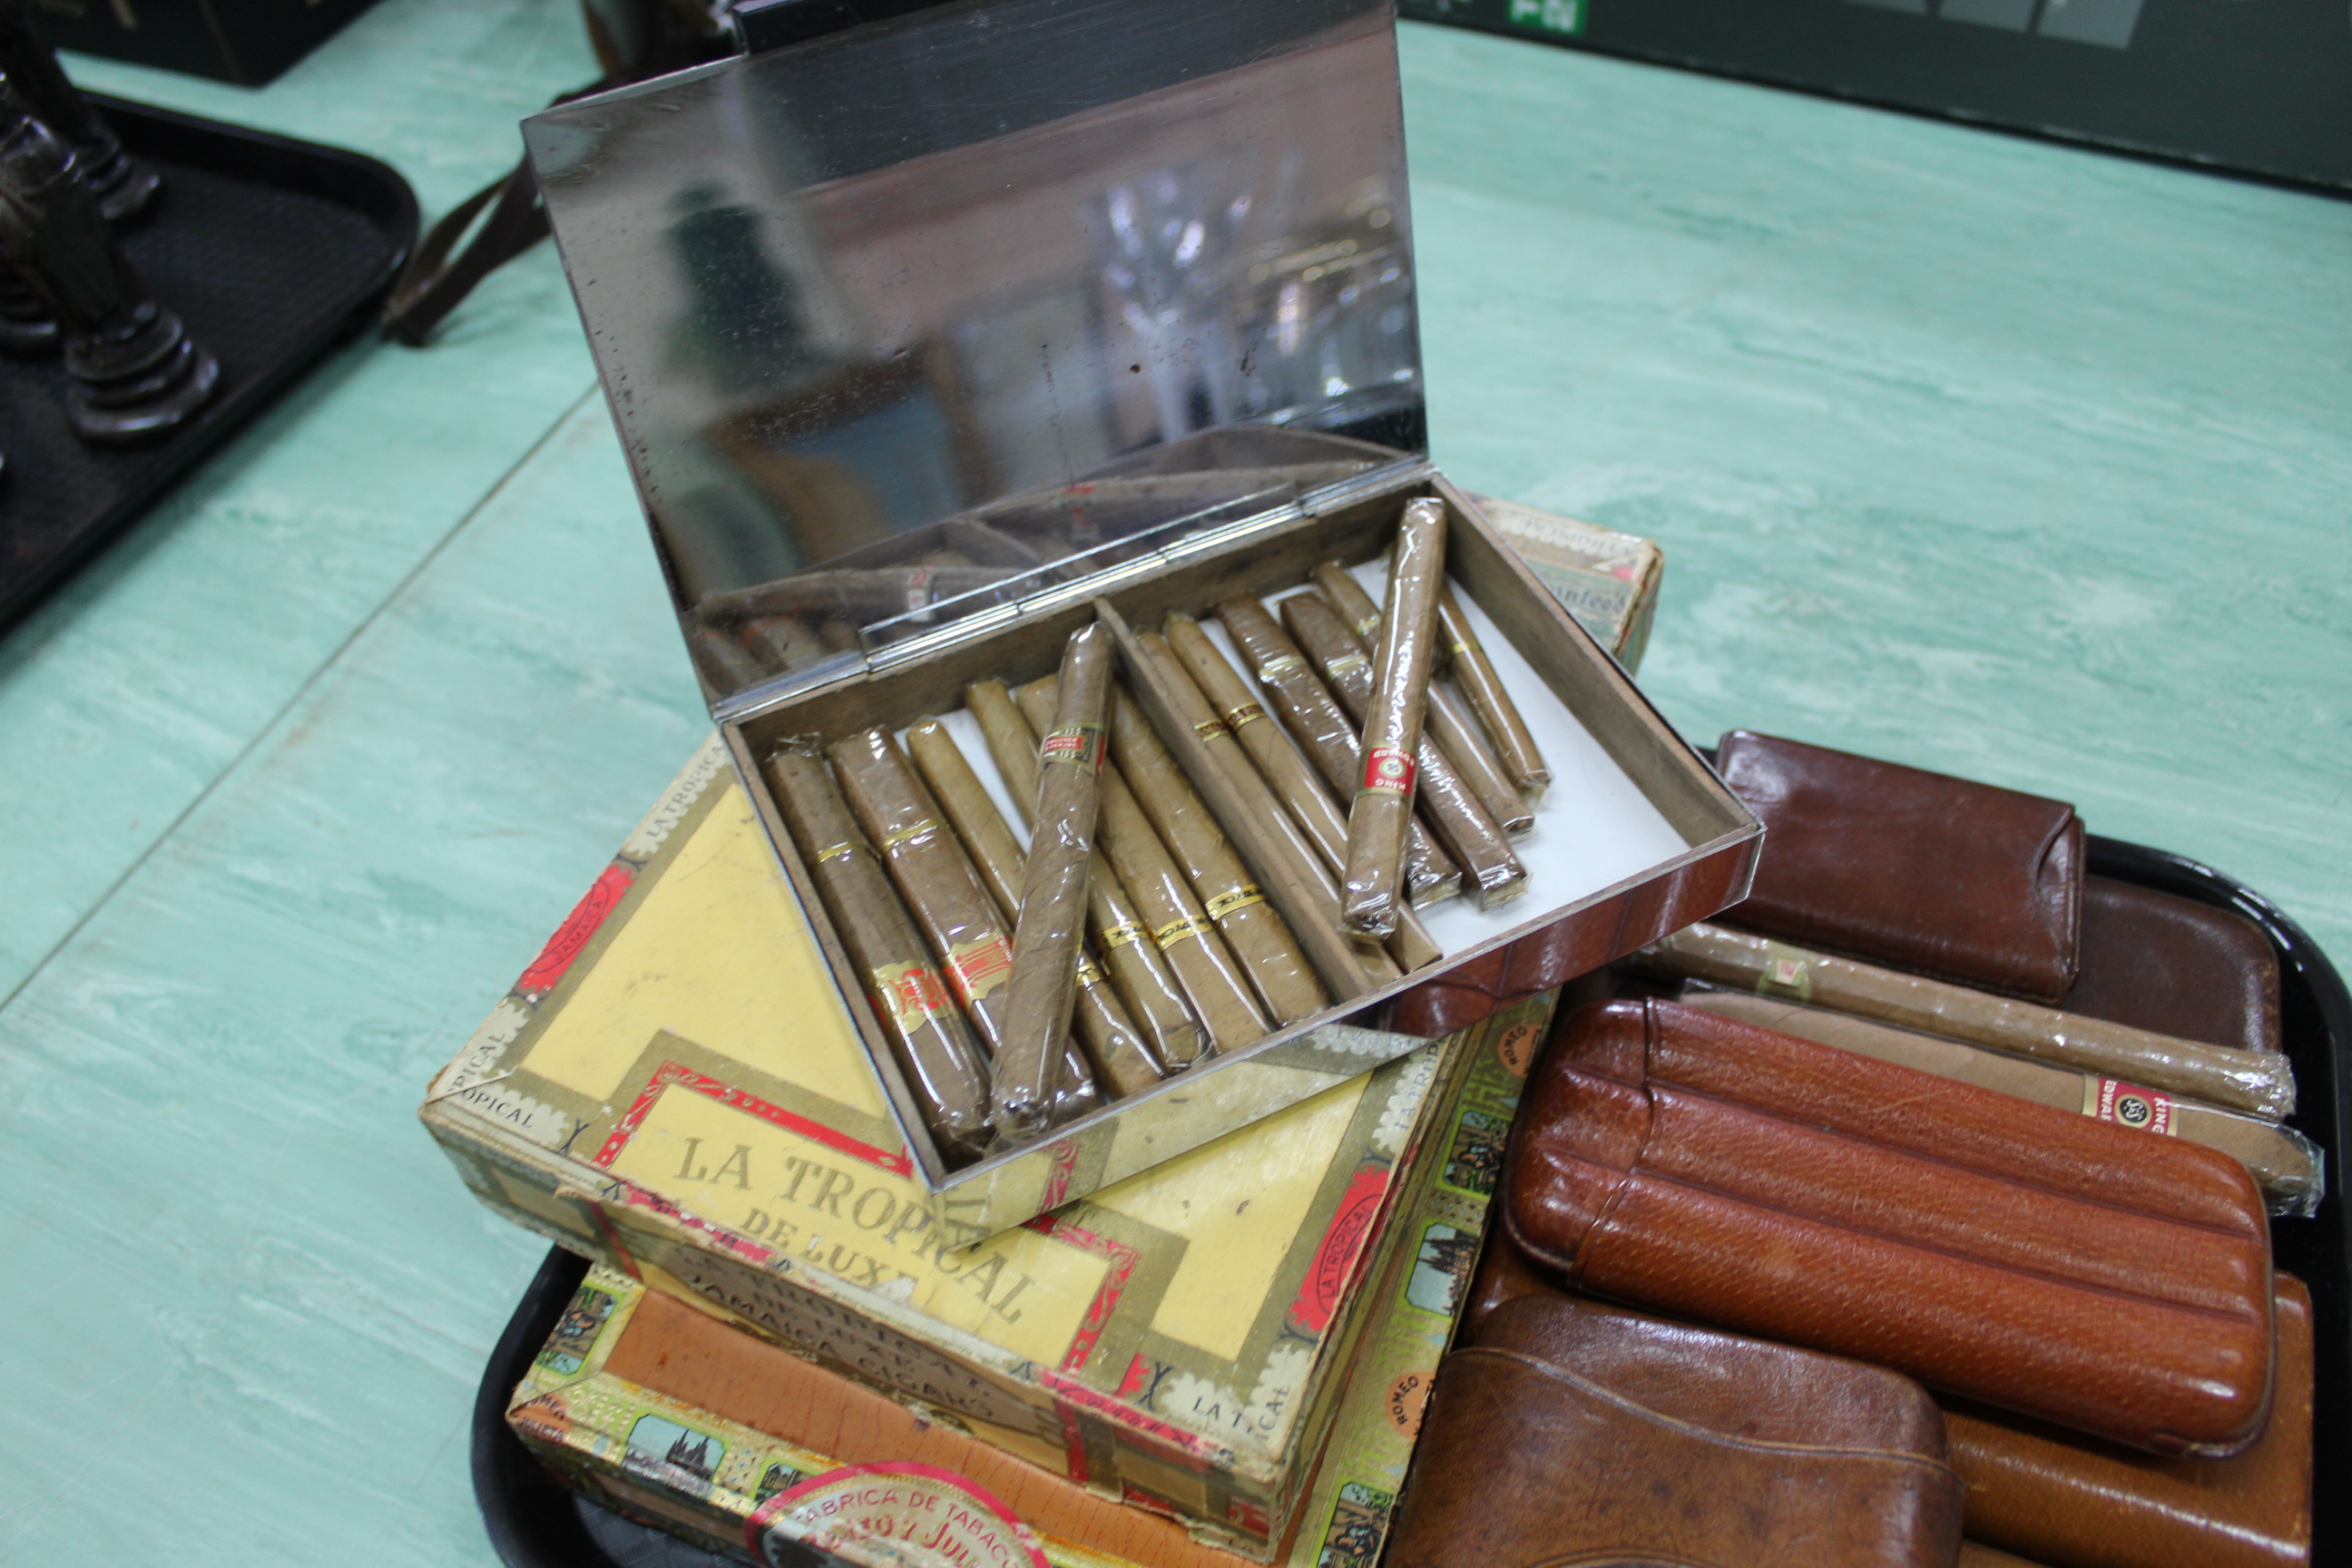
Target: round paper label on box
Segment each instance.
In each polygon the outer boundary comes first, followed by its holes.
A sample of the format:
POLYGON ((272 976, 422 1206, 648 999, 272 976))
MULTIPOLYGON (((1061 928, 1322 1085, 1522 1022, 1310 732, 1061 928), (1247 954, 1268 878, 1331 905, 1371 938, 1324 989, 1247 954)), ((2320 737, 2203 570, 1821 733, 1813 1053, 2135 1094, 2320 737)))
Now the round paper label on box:
POLYGON ((966 1478, 938 1467, 892 1462, 850 1466, 829 1471, 777 1494, 761 1506, 746 1523, 745 1540, 756 1563, 786 1568, 806 1562, 806 1549, 900 1568, 1051 1568, 1037 1537, 995 1498, 966 1478))

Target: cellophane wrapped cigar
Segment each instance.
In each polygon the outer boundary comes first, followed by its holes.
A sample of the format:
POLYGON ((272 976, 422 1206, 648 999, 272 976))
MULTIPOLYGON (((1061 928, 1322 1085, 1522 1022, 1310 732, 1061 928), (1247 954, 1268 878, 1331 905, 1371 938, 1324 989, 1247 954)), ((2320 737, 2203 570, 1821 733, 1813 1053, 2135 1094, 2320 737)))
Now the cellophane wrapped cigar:
MULTIPOLYGON (((1361 767, 1357 731, 1312 667, 1265 605, 1254 597, 1239 595, 1216 605, 1215 615, 1237 645, 1281 723, 1319 773, 1336 800, 1348 801, 1361 767)), ((1406 847, 1406 869, 1414 901, 1425 905, 1455 896, 1463 884, 1462 869, 1417 821, 1409 827, 1406 847)))
MULTIPOLYGON (((1237 742, 1229 725, 1216 715, 1160 634, 1146 632, 1135 637, 1136 652, 1158 673, 1181 722, 1192 728, 1209 755, 1265 831, 1269 847, 1279 863, 1276 872, 1310 891, 1326 924, 1338 931, 1338 884, 1237 742)), ((1369 983, 1376 986, 1399 977, 1401 971, 1381 947, 1351 940, 1349 945, 1369 983)))
MULTIPOLYGON (((1143 1031, 1157 1062, 1171 1074, 1195 1064, 1213 1046, 1192 1013, 1179 981, 1150 934, 1152 929, 1103 856, 1098 844, 1089 878, 1089 920, 1097 951, 1130 1016, 1143 1031)), ((1036 738, 1002 682, 983 681, 966 688, 966 705, 979 726, 1011 795, 1033 823, 1037 790, 1036 738)), ((1017 884, 1009 898, 1018 900, 1017 884)))
POLYGON ((1931 1034, 2009 1051, 2273 1119, 2292 1115, 2296 1100, 2293 1069, 2285 1056, 2190 1041, 1834 956, 1702 921, 1642 950, 1635 962, 1651 970, 1807 1003, 1931 1034))
MULTIPOLYGON (((927 719, 911 727, 905 740, 909 757, 939 802, 1007 921, 1018 918, 1025 854, 960 749, 938 719, 927 719)), ((1073 1028, 1097 1085, 1119 1099, 1160 1081, 1167 1074, 1091 955, 1082 950, 1076 968, 1077 994, 1073 1028)))
POLYGON ((1098 623, 1082 627, 1068 639, 1057 679, 1057 706, 1052 727, 1040 742, 1038 804, 1016 916, 1013 971, 1008 982, 1007 1032, 992 1070, 992 1118, 1001 1135, 1016 1142, 1034 1135, 1046 1125, 1058 1049, 1068 1032, 1077 994, 1077 973, 1086 919, 1087 873, 1093 857, 1099 775, 1107 747, 1106 721, 1114 655, 1111 629, 1098 623))
MULTIPOLYGON (((1426 736, 1413 749, 1418 775, 1416 794, 1422 812, 1465 869, 1465 892, 1484 910, 1526 890, 1526 873, 1502 830, 1426 736)), ((1283 622, 1350 719, 1369 724, 1377 708, 1371 663, 1337 613, 1315 595, 1299 595, 1282 602, 1283 622)), ((1369 777, 1372 762, 1367 746, 1365 773, 1369 777)), ((1355 813, 1350 807, 1351 842, 1355 813)))
POLYGON ((689 622, 688 636, 690 655, 708 685, 720 692, 737 691, 758 683, 768 674, 740 642, 721 625, 707 620, 689 622))
POLYGON ((854 821, 821 757, 787 748, 772 756, 763 768, 785 824, 840 939, 865 985, 909 1088, 919 1100, 927 1126, 950 1162, 961 1163, 980 1154, 985 1139, 989 1086, 983 1058, 873 848, 854 821))
POLYGON ((1329 997, 1280 914, 1271 903, 1143 712, 1124 691, 1114 691, 1110 719, 1112 750, 1123 779, 1199 897, 1207 915, 1223 936, 1269 1013, 1282 1025, 1297 1022, 1328 1007, 1329 997))
MULTIPOLYGON (((1231 1052, 1271 1031, 1245 974, 1118 769, 1108 766, 1101 778, 1097 838, 1108 865, 1142 915, 1150 938, 1182 986, 1192 1008, 1216 1050, 1231 1052)), ((1016 704, 1034 729, 1050 724, 1054 703, 1050 678, 1014 692, 1016 704)))
MULTIPOLYGON (((1395 931, 1399 909, 1406 902, 1402 868, 1405 832, 1413 814, 1416 772, 1434 752, 1422 743, 1423 721, 1434 653, 1436 594, 1444 586, 1445 518, 1441 503, 1420 499, 1407 503, 1393 545, 1377 668, 1360 737, 1364 770, 1349 811, 1349 859, 1342 882, 1342 928, 1360 934, 1386 937, 1395 931)), ((1334 625, 1344 637, 1348 628, 1334 616, 1334 625)), ((1493 896, 1482 875, 1481 889, 1493 896)))
POLYGON ((1532 734, 1507 692, 1450 586, 1439 595, 1438 612, 1442 637, 1441 668, 1461 688, 1494 741, 1497 758, 1530 805, 1539 803, 1551 779, 1532 734))
MULTIPOLYGON (((1012 942, 984 887, 937 807, 889 732, 877 728, 835 742, 829 752, 844 792, 860 825, 880 851, 903 900, 940 963, 943 976, 992 1058, 1005 1037, 1007 988, 1012 964, 1012 942)), ((1073 1114, 1099 1101, 1084 1065, 1072 1051, 1066 1058, 1077 1078, 1057 1102, 1057 1110, 1073 1114)))
MULTIPOLYGON (((1165 643, 1195 689, 1244 751, 1284 812, 1313 845, 1318 861, 1328 873, 1336 917, 1337 879, 1346 860, 1346 819, 1321 777, 1273 721, 1240 675, 1192 617, 1171 613, 1165 622, 1165 643)), ((1415 970, 1442 957, 1442 952, 1409 907, 1401 916, 1399 930, 1387 950, 1405 972, 1415 970)))
MULTIPOLYGON (((1536 814, 1492 753, 1478 723, 1458 697, 1434 681, 1427 688, 1425 730, 1450 764, 1507 837, 1517 837, 1533 829, 1536 814)), ((1343 619, 1366 652, 1377 645, 1381 613, 1354 576, 1336 562, 1327 562, 1315 568, 1311 577, 1322 596, 1343 619)))

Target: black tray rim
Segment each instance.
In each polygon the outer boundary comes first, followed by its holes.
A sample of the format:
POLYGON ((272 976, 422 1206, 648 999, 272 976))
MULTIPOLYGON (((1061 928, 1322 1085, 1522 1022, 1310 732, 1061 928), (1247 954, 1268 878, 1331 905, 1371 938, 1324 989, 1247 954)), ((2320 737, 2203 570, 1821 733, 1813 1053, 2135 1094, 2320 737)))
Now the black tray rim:
POLYGON ((163 447, 167 455, 0 603, 0 636, 9 630, 331 352, 367 325, 414 247, 421 221, 415 192, 395 168, 367 154, 99 93, 84 95, 133 153, 152 152, 229 177, 301 193, 344 205, 366 217, 385 240, 380 260, 364 280, 344 292, 326 327, 251 379, 231 387, 219 405, 192 430, 163 447))
MULTIPOLYGON (((2185 856, 2123 840, 2088 836, 2086 871, 2235 911, 2260 927, 2281 960, 2283 1010, 2296 993, 2314 1016, 2312 1026, 2288 1032, 2288 1052, 2298 1076, 2298 1113, 2290 1120, 2326 1151, 2325 1197, 2312 1219, 2273 1221, 2277 1225, 2314 1227, 2295 1234, 2339 1263, 2327 1279, 2305 1279, 2313 1290, 2318 1356, 2315 1419, 2313 1563, 2336 1563, 2347 1533, 2346 1504, 2322 1479, 2340 1472, 2352 1417, 2352 1347, 2345 1328, 2352 1313, 2352 1266, 2347 1266, 2341 1136, 2352 1104, 2352 1075, 2338 1069, 2352 1054, 2352 998, 2334 964, 2303 928, 2270 900, 2234 879, 2185 856)), ((587 1261, 559 1246, 550 1248, 491 1354, 474 1405, 471 1432, 471 1474, 486 1531, 505 1568, 625 1568, 590 1536, 579 1510, 600 1506, 562 1488, 515 1436, 504 1418, 513 1392, 586 1273, 587 1261)))

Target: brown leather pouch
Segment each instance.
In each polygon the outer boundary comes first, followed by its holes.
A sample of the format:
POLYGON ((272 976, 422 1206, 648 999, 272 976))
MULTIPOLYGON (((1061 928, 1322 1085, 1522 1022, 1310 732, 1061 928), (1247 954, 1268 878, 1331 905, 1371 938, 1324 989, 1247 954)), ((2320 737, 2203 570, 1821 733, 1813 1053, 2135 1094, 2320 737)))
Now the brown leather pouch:
POLYGON ((2229 1459, 2155 1458, 1998 1413, 1947 1405, 1952 1461, 1968 1487, 1965 1527, 1970 1536, 2057 1568, 2284 1568, 2310 1562, 2314 1377, 2312 1310, 2308 1290, 2290 1275, 2276 1278, 2277 1359, 2272 1415, 2261 1439, 2245 1453, 2229 1459))
POLYGON ((2065 995, 2077 973, 2084 834, 2071 805, 1981 784, 1746 731, 1732 731, 1719 742, 1716 765, 1725 783, 1764 822, 1766 833, 1750 897, 1717 918, 1727 924, 1915 973, 2053 1005, 2065 995))
POLYGON ((1558 1036, 1530 1093, 1505 1175, 1505 1218, 1514 1240, 1538 1262, 1564 1270, 1568 1288, 1893 1367, 1938 1388, 2153 1452, 2219 1455, 2241 1451, 2260 1434, 2269 1401, 2273 1342, 2268 1230, 2259 1191, 2242 1164, 2219 1151, 2145 1134, 1668 1002, 1616 1002, 1580 1012, 1558 1036))
POLYGON ((2079 973, 2060 1006, 2071 1012, 2209 1044, 2272 1052, 2282 1050, 2279 969, 2275 953, 2257 926, 2242 915, 2154 889, 2096 876, 2084 878, 2079 973))
POLYGON ((1511 1300, 1487 1319, 1475 1345, 1448 1356, 1440 1371, 1389 1563, 1391 1568, 1950 1568, 1958 1546, 1960 1497, 1934 1405, 1914 1383, 1877 1367, 1545 1296, 1511 1300))

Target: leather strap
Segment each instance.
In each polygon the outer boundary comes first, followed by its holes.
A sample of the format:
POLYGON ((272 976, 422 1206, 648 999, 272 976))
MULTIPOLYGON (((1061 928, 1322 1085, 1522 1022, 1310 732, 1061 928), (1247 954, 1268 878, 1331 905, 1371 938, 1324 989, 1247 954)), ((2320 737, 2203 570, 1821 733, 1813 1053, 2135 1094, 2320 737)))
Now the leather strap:
MULTIPOLYGON (((411 347, 423 347, 434 330, 491 270, 536 244, 551 232, 548 216, 527 157, 504 177, 478 191, 436 222, 412 253, 390 292, 381 322, 386 335, 411 347), (487 206, 489 214, 463 249, 456 249, 487 206)), ((583 92, 600 90, 605 84, 601 81, 583 92)))

